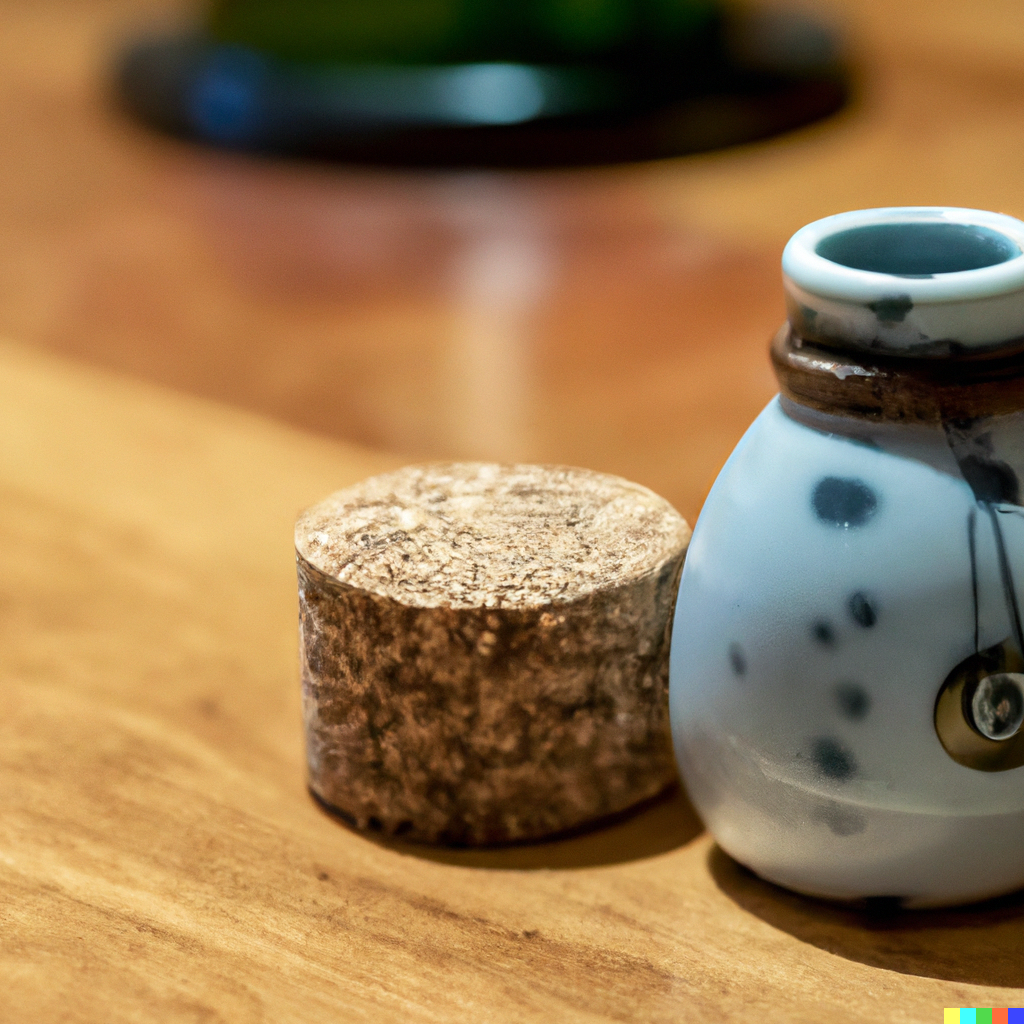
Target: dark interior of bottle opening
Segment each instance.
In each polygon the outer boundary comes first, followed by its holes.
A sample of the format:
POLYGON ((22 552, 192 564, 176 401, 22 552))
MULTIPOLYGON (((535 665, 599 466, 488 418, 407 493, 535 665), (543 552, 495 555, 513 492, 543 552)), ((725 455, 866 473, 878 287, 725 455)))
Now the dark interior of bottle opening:
POLYGON ((1005 262, 1021 255, 1021 248, 1008 237, 986 227, 946 222, 904 222, 866 225, 842 231, 821 240, 815 250, 819 256, 849 268, 904 277, 923 277, 981 269, 1005 262))

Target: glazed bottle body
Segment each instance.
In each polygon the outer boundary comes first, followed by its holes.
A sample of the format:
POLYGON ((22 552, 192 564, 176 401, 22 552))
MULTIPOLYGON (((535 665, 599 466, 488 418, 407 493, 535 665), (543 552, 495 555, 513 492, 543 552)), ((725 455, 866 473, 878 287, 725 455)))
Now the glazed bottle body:
MULTIPOLYGON (((767 879, 809 894, 839 899, 894 898, 917 907, 965 902, 1024 887, 1024 767, 982 765, 951 755, 937 722, 937 702, 958 669, 992 650, 1021 654, 1018 594, 1024 595, 1024 513, 1016 480, 1024 480, 1024 415, 1002 409, 974 417, 864 414, 861 400, 829 409, 827 402, 775 398, 746 433, 715 483, 696 526, 682 576, 673 633, 670 699, 675 749, 689 794, 716 839, 729 854, 767 879)), ((1004 743, 980 739, 999 753, 1012 748, 1004 743)), ((842 384, 847 371, 827 370, 842 384)))
MULTIPOLYGON (((691 799, 724 850, 765 878, 811 894, 835 898, 896 897, 917 905, 968 901, 1024 885, 1024 791, 1020 771, 980 773, 954 762, 942 747, 933 724, 936 695, 949 672, 976 649, 970 532, 973 519, 981 648, 1010 636, 1011 626, 1002 595, 995 538, 939 431, 912 439, 926 460, 874 446, 857 436, 824 433, 787 415, 776 398, 749 430, 716 482, 697 524, 684 568, 673 636, 671 707, 674 742, 691 799)), ((1024 593, 1024 516, 1004 516, 1004 539, 1024 593)))

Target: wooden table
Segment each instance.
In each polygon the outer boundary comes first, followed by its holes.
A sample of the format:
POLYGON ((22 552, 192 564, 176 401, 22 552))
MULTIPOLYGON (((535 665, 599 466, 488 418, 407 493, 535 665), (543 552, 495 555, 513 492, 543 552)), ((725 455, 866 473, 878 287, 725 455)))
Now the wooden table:
POLYGON ((171 8, 101 0, 0 1, 0 329, 20 341, 0 346, 0 1021, 131 1021, 939 1021, 943 1005, 1024 1004, 1024 899, 953 912, 869 917, 785 894, 749 876, 718 853, 681 795, 603 831, 560 843, 472 854, 380 846, 348 831, 313 806, 303 787, 290 526, 299 507, 357 478, 420 455, 548 459, 619 472, 660 489, 692 519, 720 462, 772 389, 763 346, 782 314, 776 267, 784 237, 807 219, 851 206, 940 201, 1024 213, 1016 172, 1024 146, 1024 14, 1007 0, 984 5, 858 0, 843 6, 863 73, 860 104, 832 123, 765 146, 643 167, 543 175, 402 175, 254 163, 193 150, 127 124, 103 102, 99 73, 118 25, 171 8))
POLYGON ((14 1022, 315 1021, 937 1021, 943 1005, 1006 1005, 1024 996, 1024 901, 1014 898, 984 909, 870 918, 785 894, 743 872, 716 849, 680 796, 613 827, 569 841, 502 851, 449 853, 378 845, 326 817, 305 792, 295 648, 295 600, 290 528, 298 507, 389 462, 241 412, 72 365, 12 344, 0 345, 0 864, 0 1019, 14 1022))

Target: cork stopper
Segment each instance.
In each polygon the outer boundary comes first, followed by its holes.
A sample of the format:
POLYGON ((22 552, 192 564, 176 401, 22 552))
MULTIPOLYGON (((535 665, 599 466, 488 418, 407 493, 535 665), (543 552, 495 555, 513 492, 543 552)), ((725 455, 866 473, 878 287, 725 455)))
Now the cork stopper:
POLYGON ((417 608, 536 607, 556 602, 566 603, 643 572, 675 555, 690 535, 685 523, 668 503, 647 489, 621 479, 584 470, 561 467, 464 463, 415 467, 373 478, 329 497, 302 514, 296 528, 296 550, 317 569, 341 582, 417 608))
POLYGON ((647 489, 618 478, 566 467, 466 463, 408 467, 336 493, 303 513, 296 526, 306 726, 312 792, 359 827, 427 842, 482 844, 541 838, 618 812, 659 792, 675 778, 666 722, 668 631, 689 528, 670 505, 647 489))

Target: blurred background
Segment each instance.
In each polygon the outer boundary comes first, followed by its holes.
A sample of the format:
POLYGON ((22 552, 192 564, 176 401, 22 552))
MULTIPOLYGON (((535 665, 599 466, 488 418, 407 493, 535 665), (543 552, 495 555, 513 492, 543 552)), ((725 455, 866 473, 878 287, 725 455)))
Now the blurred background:
POLYGON ((625 475, 667 496, 692 522, 717 471, 749 422, 775 391, 765 346, 784 316, 778 264, 786 238, 807 221, 845 209, 896 204, 960 204, 1024 215, 1024 6, 1007 0, 827 0, 717 8, 710 0, 540 4, 533 22, 481 0, 468 6, 437 0, 181 3, 169 0, 0 0, 0 333, 24 342, 412 459, 471 458, 569 463, 625 475), (355 8, 377 11, 377 21, 353 20, 355 8))

